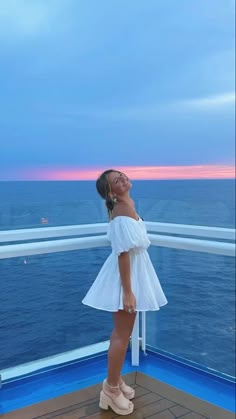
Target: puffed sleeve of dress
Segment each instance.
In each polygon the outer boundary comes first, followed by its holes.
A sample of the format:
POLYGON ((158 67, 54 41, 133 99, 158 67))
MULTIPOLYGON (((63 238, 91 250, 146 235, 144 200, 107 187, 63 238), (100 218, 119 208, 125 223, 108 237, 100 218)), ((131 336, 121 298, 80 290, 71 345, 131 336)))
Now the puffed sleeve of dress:
POLYGON ((137 220, 127 216, 117 216, 109 223, 107 236, 111 243, 112 251, 118 256, 123 252, 133 251, 135 253, 140 253, 148 248, 150 244, 150 240, 148 238, 146 229, 145 225, 141 219, 137 220))

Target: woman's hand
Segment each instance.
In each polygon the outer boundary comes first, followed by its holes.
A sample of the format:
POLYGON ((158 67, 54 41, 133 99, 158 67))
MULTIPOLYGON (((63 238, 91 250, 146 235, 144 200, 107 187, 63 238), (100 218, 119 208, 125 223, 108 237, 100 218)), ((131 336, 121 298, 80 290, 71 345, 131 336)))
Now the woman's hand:
POLYGON ((134 313, 136 310, 136 299, 132 291, 128 292, 124 292, 123 290, 123 304, 124 310, 130 313, 134 313))

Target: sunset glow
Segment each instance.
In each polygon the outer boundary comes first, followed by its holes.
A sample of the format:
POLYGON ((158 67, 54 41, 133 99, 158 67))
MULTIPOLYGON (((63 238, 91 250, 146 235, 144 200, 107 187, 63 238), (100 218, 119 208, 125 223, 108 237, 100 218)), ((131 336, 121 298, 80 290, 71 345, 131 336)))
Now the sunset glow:
MULTIPOLYGON (((119 166, 114 168, 124 172, 133 180, 172 180, 177 179, 181 180, 188 179, 231 179, 235 178, 235 166, 231 165, 196 165, 192 166, 119 166)), ((4 175, 0 173, 0 180, 15 180, 54 181, 63 181, 86 180, 96 180, 101 172, 110 168, 106 167, 101 167, 99 168, 88 169, 72 168, 60 168, 23 170, 9 173, 4 175)))

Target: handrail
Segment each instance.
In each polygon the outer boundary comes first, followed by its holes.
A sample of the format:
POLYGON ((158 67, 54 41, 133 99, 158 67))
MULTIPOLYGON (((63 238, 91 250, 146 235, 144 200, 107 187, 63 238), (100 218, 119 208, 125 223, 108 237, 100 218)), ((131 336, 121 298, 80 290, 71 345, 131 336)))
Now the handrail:
MULTIPOLYGON (((8 230, 0 231, 0 242, 6 242, 30 240, 38 240, 36 239, 77 236, 96 234, 104 234, 107 230, 108 223, 96 223, 92 224, 72 225, 67 226, 47 227, 32 228, 26 229, 8 230)), ((151 232, 182 235, 187 236, 192 236, 214 238, 230 240, 235 240, 236 234, 236 230, 229 228, 213 227, 193 225, 189 225, 146 221, 147 232, 151 232)))
POLYGON ((85 237, 69 239, 41 241, 32 243, 24 243, 9 245, 4 245, 0 247, 0 259, 23 256, 60 252, 76 250, 89 248, 109 246, 109 242, 105 234, 104 236, 99 236, 85 237))
POLYGON ((98 223, 94 224, 90 224, 74 225, 67 226, 47 227, 31 228, 27 229, 9 230, 0 231, 0 242, 7 242, 29 240, 33 240, 47 238, 65 237, 86 235, 93 234, 101 234, 107 232, 107 223, 98 223))
POLYGON ((235 244, 233 243, 220 242, 212 240, 208 240, 194 239, 184 238, 169 236, 164 236, 149 234, 150 242, 155 246, 166 247, 185 250, 216 254, 227 256, 235 256, 236 251, 235 248, 235 244))
MULTIPOLYGON (((52 240, 27 243, 4 245, 0 247, 0 259, 41 254, 60 252, 91 248, 110 246, 110 243, 106 235, 101 235, 97 236, 83 237, 77 238, 52 240)), ((218 254, 228 256, 235 256, 235 243, 230 243, 197 239, 193 239, 161 235, 149 234, 150 242, 155 246, 159 246, 195 251, 218 254)))
POLYGON ((176 234, 180 235, 189 236, 193 236, 213 238, 231 240, 235 240, 236 236, 236 230, 231 228, 214 227, 194 225, 175 224, 169 223, 159 223, 147 221, 146 225, 148 232, 176 234))

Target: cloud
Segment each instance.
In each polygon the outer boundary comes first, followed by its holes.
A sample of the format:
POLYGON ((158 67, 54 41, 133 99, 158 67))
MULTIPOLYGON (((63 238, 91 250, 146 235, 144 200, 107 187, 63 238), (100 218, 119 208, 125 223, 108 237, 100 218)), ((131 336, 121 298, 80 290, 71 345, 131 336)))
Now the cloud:
POLYGON ((77 110, 66 110, 63 112, 63 116, 69 119, 75 117, 83 117, 114 120, 123 120, 132 121, 130 120, 149 121, 154 120, 164 116, 169 116, 174 113, 180 114, 184 114, 191 112, 225 110, 234 110, 235 100, 235 92, 229 92, 216 95, 175 101, 167 103, 160 103, 149 105, 145 105, 137 107, 135 106, 118 108, 104 109, 85 108, 77 110))
POLYGON ((216 95, 199 98, 187 100, 174 104, 174 106, 179 107, 186 110, 189 109, 196 109, 196 110, 200 109, 209 110, 217 108, 221 108, 226 106, 230 106, 230 107, 235 104, 235 94, 234 92, 231 92, 227 93, 216 95))
POLYGON ((48 1, 40 0, 36 1, 12 0, 2 0, 0 7, 0 37, 4 37, 5 40, 13 39, 18 41, 22 39, 34 37, 39 34, 43 34, 45 30, 49 29, 61 5, 61 1, 52 0, 48 1))
MULTIPOLYGON (((187 165, 185 166, 124 166, 116 167, 116 169, 124 172, 132 179, 154 180, 169 179, 235 179, 235 166, 231 165, 187 165)), ((38 168, 21 170, 21 169, 0 173, 0 180, 8 181, 13 180, 65 180, 69 181, 74 180, 96 180, 101 173, 108 168, 102 167, 104 168, 90 168, 86 169, 76 168, 62 168, 54 169, 55 168, 36 169, 38 168)))

